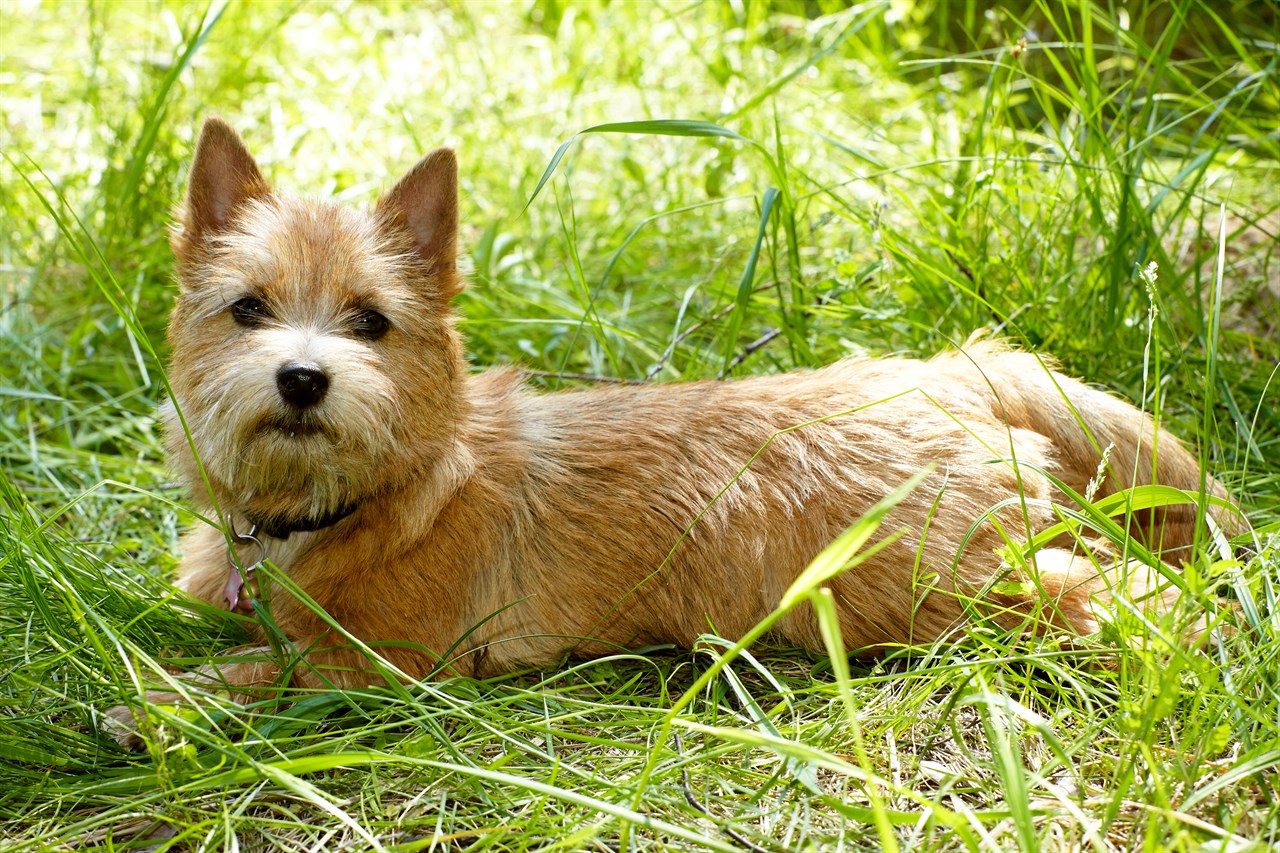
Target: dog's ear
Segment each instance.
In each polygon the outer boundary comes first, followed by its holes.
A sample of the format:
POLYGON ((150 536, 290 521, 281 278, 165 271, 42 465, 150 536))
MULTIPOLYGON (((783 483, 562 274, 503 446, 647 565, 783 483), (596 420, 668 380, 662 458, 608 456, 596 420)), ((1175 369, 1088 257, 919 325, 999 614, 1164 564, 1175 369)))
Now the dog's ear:
POLYGON ((212 116, 204 122, 191 169, 185 207, 182 218, 182 233, 174 244, 180 257, 209 236, 225 230, 231 222, 238 208, 251 199, 268 197, 271 192, 269 185, 262 176, 254 159, 235 130, 223 120, 212 116))
POLYGON ((377 202, 377 212, 390 227, 403 229, 412 240, 413 249, 434 274, 438 275, 449 298, 462 288, 456 274, 456 246, 459 221, 458 202, 458 173, 456 156, 450 148, 438 148, 423 158, 386 194, 377 202))

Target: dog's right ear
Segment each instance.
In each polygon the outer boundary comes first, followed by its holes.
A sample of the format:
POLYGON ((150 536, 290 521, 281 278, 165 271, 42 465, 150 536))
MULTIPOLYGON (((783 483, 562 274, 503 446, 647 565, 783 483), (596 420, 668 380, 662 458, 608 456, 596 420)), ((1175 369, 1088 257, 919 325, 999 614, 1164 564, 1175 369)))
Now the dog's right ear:
POLYGON ((174 250, 181 260, 209 236, 224 230, 228 227, 237 211, 246 201, 271 195, 270 186, 262 176, 254 159, 235 130, 221 118, 211 117, 204 122, 192 165, 180 234, 175 235, 174 250))
POLYGON ((410 238, 413 251, 438 278, 446 298, 452 298, 462 287, 462 280, 456 276, 456 247, 459 223, 458 182, 457 158, 450 148, 438 148, 423 158, 389 191, 378 200, 376 210, 390 228, 398 230, 410 238))

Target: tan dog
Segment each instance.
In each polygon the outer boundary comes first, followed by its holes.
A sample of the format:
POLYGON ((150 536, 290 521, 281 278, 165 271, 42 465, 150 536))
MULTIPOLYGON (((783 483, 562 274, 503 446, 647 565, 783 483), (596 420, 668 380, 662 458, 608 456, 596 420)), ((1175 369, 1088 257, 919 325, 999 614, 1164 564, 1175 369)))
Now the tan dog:
MULTIPOLYGON (((455 267, 458 212, 455 156, 443 148, 422 159, 369 213, 274 194, 233 129, 213 118, 205 124, 194 160, 184 216, 173 240, 182 288, 171 322, 172 384, 178 407, 167 419, 168 450, 198 501, 215 504, 240 533, 253 528, 268 557, 339 625, 413 679, 438 674, 481 675, 654 643, 690 644, 707 630, 738 638, 766 615, 812 557, 896 486, 931 465, 934 472, 892 512, 886 528, 907 534, 830 584, 850 650, 952 637, 980 595, 1003 625, 1045 613, 1079 632, 1098 628, 1091 596, 1105 593, 1109 580, 1069 542, 1040 551, 1025 594, 989 591, 1007 572, 999 552, 1057 521, 1049 501, 1064 501, 1045 472, 1081 493, 1096 476, 1102 448, 1113 447, 1101 495, 1116 492, 1119 476, 1195 490, 1201 484, 1197 460, 1135 408, 1045 367, 1036 357, 986 341, 928 360, 846 360, 817 371, 726 382, 536 394, 509 369, 470 374, 449 304, 463 286, 455 267)), ((375 681, 368 658, 305 603, 277 588, 271 599, 274 619, 305 659, 287 675, 292 685, 353 687, 375 681)), ((247 612, 252 591, 229 567, 227 537, 206 524, 187 535, 180 584, 201 600, 247 612)), ((1193 506, 1146 515, 1145 541, 1183 547, 1193 539, 1193 506)), ((810 649, 822 649, 815 615, 806 605, 778 625, 780 638, 810 649)), ((234 689, 280 681, 275 662, 224 665, 218 674, 234 689)), ((240 551, 246 564, 264 555, 249 542, 240 551)))

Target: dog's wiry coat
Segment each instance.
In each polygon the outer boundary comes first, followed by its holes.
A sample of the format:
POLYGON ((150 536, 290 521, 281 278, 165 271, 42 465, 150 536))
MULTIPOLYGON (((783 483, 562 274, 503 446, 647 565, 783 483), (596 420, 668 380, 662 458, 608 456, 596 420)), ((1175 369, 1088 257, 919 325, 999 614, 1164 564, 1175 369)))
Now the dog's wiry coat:
MULTIPOLYGON (((1036 357, 984 340, 929 360, 853 359, 814 371, 725 382, 535 394, 509 369, 470 375, 448 303, 462 286, 456 270, 456 160, 443 148, 424 159, 369 213, 273 194, 233 130, 210 119, 198 144, 186 209, 174 236, 182 291, 171 320, 172 385, 191 440, 174 411, 168 417, 168 450, 199 501, 208 498, 193 446, 221 511, 240 521, 268 518, 283 524, 352 509, 330 526, 267 541, 269 556, 338 623, 412 677, 455 673, 479 675, 652 643, 690 644, 705 631, 739 637, 775 607, 787 586, 822 548, 904 480, 931 465, 934 472, 891 513, 885 528, 906 534, 830 584, 850 650, 951 637, 967 615, 967 603, 1001 577, 1003 536, 985 515, 992 511, 1005 535, 1019 542, 1056 521, 1048 502, 1061 500, 1046 472, 1082 493, 1098 469, 1101 448, 1113 447, 1102 493, 1151 480, 1191 490, 1201 485, 1197 460, 1136 408, 1052 370, 1036 357), (328 391, 301 414, 281 400, 279 372, 296 363, 325 376, 328 391), (371 311, 388 321, 380 338, 354 331, 371 311), (233 305, 255 299, 251 322, 237 322, 233 305)), ((1005 623, 1041 612, 1079 632, 1098 627, 1090 597, 1105 596, 1109 579, 1069 544, 1040 551, 1027 595, 987 593, 984 605, 1005 623)), ((294 684, 357 686, 373 679, 367 659, 293 596, 275 594, 272 614, 297 648, 311 650, 291 675, 294 684)), ((185 538, 181 582, 194 596, 226 607, 227 543, 220 530, 201 525, 185 538)), ((1195 512, 1183 506, 1150 516, 1140 534, 1169 548, 1191 542, 1195 512)), ((811 650, 822 646, 814 613, 802 606, 778 625, 780 637, 811 650)), ((275 663, 223 666, 220 677, 241 688, 277 680, 275 663)))

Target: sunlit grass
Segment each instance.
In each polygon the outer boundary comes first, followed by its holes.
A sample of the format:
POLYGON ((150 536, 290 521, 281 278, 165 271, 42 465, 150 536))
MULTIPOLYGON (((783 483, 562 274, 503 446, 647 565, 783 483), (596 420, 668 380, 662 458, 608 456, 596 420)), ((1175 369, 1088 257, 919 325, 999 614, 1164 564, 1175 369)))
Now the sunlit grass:
POLYGON ((964 645, 904 650, 878 662, 834 662, 764 645, 740 656, 712 637, 695 652, 663 650, 505 677, 187 710, 154 709, 145 753, 125 755, 99 730, 100 712, 159 676, 225 652, 241 635, 222 614, 193 609, 166 585, 186 515, 163 466, 152 409, 164 396, 163 329, 173 290, 165 231, 202 117, 219 113, 240 129, 279 186, 363 204, 435 144, 459 149, 472 285, 458 301, 474 364, 520 363, 548 387, 605 379, 671 381, 814 366, 850 353, 933 352, 986 327, 1045 353, 1160 415, 1244 501, 1265 537, 1280 510, 1280 293, 1278 9, 1270 3, 1017 4, 992 14, 973 2, 754 4, 417 4, 47 5, 5 0, 0 72, 0 465, 0 832, 14 848, 371 849, 1093 849, 1247 850, 1280 844, 1276 540, 1239 566, 1202 553, 1187 573, 1201 591, 1174 620, 1227 593, 1244 628, 1195 653, 1161 641, 1162 626, 1122 617, 1111 634, 1077 641, 1016 638, 979 626, 964 645))

